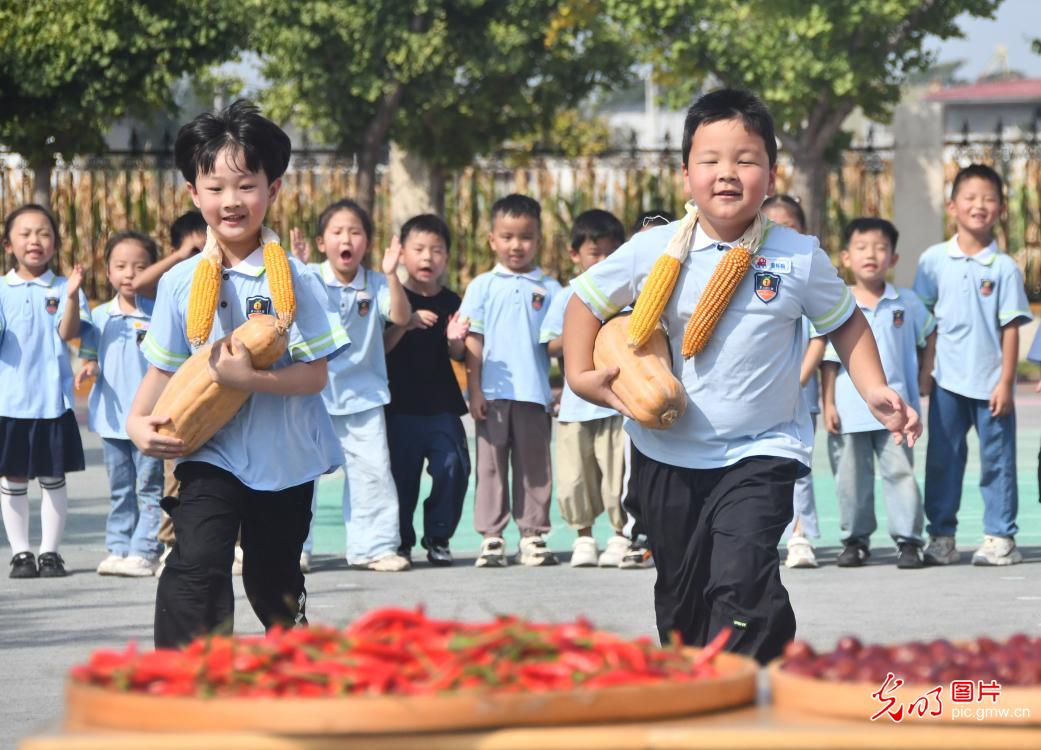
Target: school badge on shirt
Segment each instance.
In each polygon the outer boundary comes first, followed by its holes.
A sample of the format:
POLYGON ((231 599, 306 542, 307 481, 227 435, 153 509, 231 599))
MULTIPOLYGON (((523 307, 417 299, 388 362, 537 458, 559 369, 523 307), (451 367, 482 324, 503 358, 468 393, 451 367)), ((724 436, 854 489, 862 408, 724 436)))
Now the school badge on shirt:
POLYGON ((989 297, 993 292, 995 288, 995 282, 990 279, 982 279, 980 282, 980 294, 985 297, 989 297))
POLYGON ((905 310, 901 309, 893 309, 893 323, 894 327, 899 328, 904 324, 905 314, 905 310))
POLYGON ((547 292, 543 288, 538 288, 532 292, 532 302, 531 300, 532 308, 536 311, 540 311, 543 307, 547 292))
POLYGON ((134 320, 133 325, 135 334, 136 342, 139 347, 143 341, 148 331, 148 322, 141 320, 134 320))
POLYGON ((768 304, 774 300, 779 292, 779 288, 781 279, 779 275, 771 272, 756 272, 754 276, 755 288, 754 287, 755 294, 761 301, 768 304))
POLYGON ((372 302, 372 297, 368 292, 360 291, 357 295, 357 308, 359 316, 363 317, 367 316, 370 311, 372 302))
POLYGON ((260 315, 270 314, 271 308, 271 299, 267 296, 251 296, 247 298, 246 302, 247 318, 253 318, 260 315))
POLYGON ((45 298, 45 308, 48 313, 53 315, 57 312, 59 305, 59 298, 54 296, 49 296, 45 298))

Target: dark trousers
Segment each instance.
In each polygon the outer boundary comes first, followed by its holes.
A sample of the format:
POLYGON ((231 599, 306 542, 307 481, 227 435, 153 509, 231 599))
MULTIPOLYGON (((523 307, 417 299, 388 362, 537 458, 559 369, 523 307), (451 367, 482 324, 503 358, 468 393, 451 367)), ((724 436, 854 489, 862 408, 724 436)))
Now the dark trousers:
POLYGON ((638 515, 656 563, 655 606, 659 636, 666 643, 675 631, 686 645, 703 646, 724 627, 734 628, 726 650, 753 656, 762 664, 780 655, 786 643, 794 637, 796 625, 788 594, 780 581, 778 545, 783 531, 793 516, 793 489, 795 480, 806 470, 798 461, 772 457, 753 457, 726 468, 699 470, 676 467, 648 458, 632 447, 632 478, 639 504, 626 509, 638 515))
POLYGON ((156 648, 179 648, 197 636, 209 633, 229 634, 233 631, 234 599, 231 570, 239 527, 243 552, 243 583, 250 605, 265 628, 280 625, 306 624, 304 578, 298 566, 302 545, 308 533, 313 481, 277 492, 256 491, 242 484, 234 475, 204 462, 184 462, 175 469, 181 487, 178 498, 164 498, 164 507, 173 520, 176 539, 161 576, 157 589, 154 634, 156 648))
POLYGON ((411 549, 417 542, 413 520, 419 497, 421 476, 424 460, 432 482, 430 495, 423 501, 424 537, 446 543, 454 534, 460 520, 471 470, 467 440, 460 418, 454 414, 444 413, 435 415, 387 414, 387 432, 392 474, 398 494, 401 548, 411 549))

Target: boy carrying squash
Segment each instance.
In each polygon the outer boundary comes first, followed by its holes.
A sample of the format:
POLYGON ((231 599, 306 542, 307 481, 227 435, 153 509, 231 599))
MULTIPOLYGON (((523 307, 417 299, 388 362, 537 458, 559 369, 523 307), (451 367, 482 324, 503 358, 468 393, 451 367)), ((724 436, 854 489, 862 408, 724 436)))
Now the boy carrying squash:
POLYGON ((563 334, 567 382, 579 397, 629 413, 610 386, 619 368, 594 369, 592 352, 600 324, 640 298, 630 319, 630 337, 637 347, 646 340, 660 316, 665 319, 676 374, 690 399, 685 413, 667 430, 649 429, 629 420, 626 426, 632 440, 630 495, 640 498, 634 512, 647 535, 657 568, 655 599, 657 626, 664 641, 676 631, 687 645, 702 645, 726 626, 733 629, 727 648, 765 662, 777 656, 795 633, 795 617, 779 574, 778 542, 793 513, 793 484, 809 470, 812 430, 806 404, 799 394, 801 316, 807 315, 820 335, 829 335, 856 386, 878 420, 900 441, 911 443, 922 433, 917 414, 887 384, 869 326, 816 238, 765 222, 759 208, 775 183, 776 143, 772 119, 762 102, 747 92, 725 89, 702 96, 687 112, 683 140, 683 174, 691 198, 684 220, 641 233, 572 282, 576 292, 567 309, 563 334))
POLYGON ((152 320, 141 350, 150 364, 137 393, 126 424, 129 436, 147 455, 179 460, 175 473, 181 487, 177 503, 163 502, 174 523, 176 540, 159 581, 156 600, 155 646, 179 647, 202 633, 232 631, 234 600, 231 573, 236 537, 241 526, 244 589, 252 607, 265 627, 306 623, 304 578, 299 568, 301 549, 309 527, 313 480, 343 464, 343 457, 320 396, 327 377, 327 360, 348 345, 345 331, 327 318, 302 263, 288 258, 274 234, 262 225, 267 209, 277 195, 292 149, 287 135, 249 103, 240 100, 218 114, 201 114, 178 131, 174 158, 209 229, 204 251, 174 267, 160 279, 152 320), (233 338, 212 350, 209 373, 217 384, 252 393, 243 407, 201 447, 189 456, 185 442, 157 431, 172 415, 151 413, 175 371, 201 346, 226 336, 255 314, 273 314, 288 335, 288 347, 270 370, 254 370, 248 350, 233 338))

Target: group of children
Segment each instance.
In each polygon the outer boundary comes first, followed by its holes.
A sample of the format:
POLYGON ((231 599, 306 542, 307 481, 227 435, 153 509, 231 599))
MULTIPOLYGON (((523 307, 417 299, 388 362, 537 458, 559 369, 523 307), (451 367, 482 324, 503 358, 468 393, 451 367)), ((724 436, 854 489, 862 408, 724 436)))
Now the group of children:
MULTIPOLYGON (((380 273, 365 265, 374 230, 367 212, 348 199, 322 211, 315 234, 320 265, 286 257, 296 303, 289 309, 263 246, 278 240, 262 223, 291 157, 289 138, 246 101, 195 119, 178 132, 174 157, 199 212, 180 218, 171 233, 176 250, 161 261, 149 237, 120 231, 107 242, 104 259, 116 297, 88 311, 78 267, 65 280, 47 269, 60 241, 55 220, 44 208, 29 204, 6 216, 3 243, 18 263, 0 286, 0 490, 14 578, 65 574, 58 548, 66 507, 64 474, 84 468, 83 452, 73 411, 73 379, 66 341, 81 338, 82 383, 93 377, 88 425, 102 437, 112 496, 101 574, 151 575, 160 569, 163 537, 171 539, 156 592, 156 645, 180 645, 201 632, 230 631, 233 613, 231 571, 238 558, 248 599, 264 625, 307 623, 304 577, 309 564, 318 478, 342 466, 346 557, 351 566, 380 571, 407 570, 417 540, 413 525, 424 461, 432 480, 419 541, 433 565, 451 564, 450 540, 460 519, 471 463, 461 417, 468 409, 476 425, 475 527, 483 535, 477 567, 504 567, 510 559, 502 533, 512 517, 521 534, 517 562, 538 567, 559 562, 546 543, 552 486, 550 357, 562 357, 567 377, 557 413, 556 487, 562 515, 575 532, 571 565, 656 566, 655 605, 660 635, 698 645, 727 625, 731 649, 771 659, 793 635, 796 622, 778 573, 778 545, 788 526, 789 566, 812 565, 816 515, 809 475, 818 369, 844 533, 839 565, 862 565, 874 527, 872 462, 878 456, 901 568, 922 565, 922 506, 911 468, 910 447, 919 434, 918 395, 932 392, 924 510, 929 522, 925 560, 942 565, 957 560, 954 538, 968 427, 977 426, 984 456, 985 540, 973 562, 1017 563, 1013 396, 1018 325, 1030 317, 1019 271, 994 245, 991 230, 1003 206, 1001 178, 979 165, 958 174, 949 206, 959 233, 923 255, 913 294, 884 280, 895 261, 896 229, 881 219, 858 219, 849 225, 841 260, 855 282, 848 288, 805 225, 797 202, 772 194, 777 150, 772 121, 764 105, 748 93, 725 89, 703 96, 688 111, 683 138, 683 174, 691 200, 680 222, 661 211, 642 216, 629 242, 617 217, 597 209, 576 216, 569 247, 579 275, 566 289, 538 268, 541 206, 527 195, 507 195, 492 206, 489 243, 498 263, 469 284, 463 298, 441 285, 452 240, 444 221, 428 213, 408 220, 383 255, 380 273), (602 322, 635 304, 666 246, 681 267, 660 293, 675 371, 690 397, 686 413, 666 431, 622 421, 628 410, 609 387, 618 369, 595 370, 591 350, 602 322), (270 370, 254 370, 246 350, 231 337, 214 348, 209 367, 216 381, 254 395, 199 451, 158 430, 168 417, 151 413, 173 373, 203 342, 220 340, 255 314, 276 314, 289 331, 288 350, 270 370), (707 346, 690 360, 682 355, 683 330, 725 251, 739 244, 753 252, 750 272, 738 285, 707 346), (26 484, 38 477, 44 494, 39 561, 30 552, 26 484), (220 288, 207 291, 198 269, 211 258, 220 264, 220 288), (591 534, 594 521, 605 511, 613 533, 602 552, 591 534), (458 388, 451 360, 466 361, 468 400, 458 388), (177 465, 164 491, 163 461, 177 465), (199 332, 197 310, 215 310, 199 332), (161 532, 162 505, 173 531, 161 532)), ((293 231, 292 256, 308 257, 310 243, 293 231)))

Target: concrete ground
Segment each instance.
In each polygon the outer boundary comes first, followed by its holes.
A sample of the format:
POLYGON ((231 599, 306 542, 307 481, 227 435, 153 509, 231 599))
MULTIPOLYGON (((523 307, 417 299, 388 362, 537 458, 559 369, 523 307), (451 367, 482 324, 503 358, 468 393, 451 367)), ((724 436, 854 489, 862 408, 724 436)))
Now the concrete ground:
MULTIPOLYGON (((970 550, 978 541, 980 517, 975 462, 968 469, 959 542, 966 553, 960 566, 899 572, 883 533, 875 536, 873 563, 859 570, 838 569, 832 562, 839 549, 833 485, 824 460, 824 437, 818 434, 816 483, 822 530, 820 570, 781 571, 799 621, 799 636, 820 647, 829 647, 841 634, 854 633, 866 641, 884 642, 943 637, 954 639, 986 634, 1002 638, 1015 632, 1041 633, 1041 518, 1035 476, 1041 400, 1024 387, 1019 394, 1020 434, 1021 545, 1026 559, 1024 565, 1003 569, 975 568, 967 564, 970 550)), ((93 570, 103 556, 107 487, 98 438, 84 431, 88 470, 70 478, 70 513, 62 551, 71 574, 67 579, 25 580, 0 579, 0 748, 12 748, 20 737, 56 727, 61 720, 63 682, 68 668, 97 648, 118 648, 130 640, 150 648, 156 579, 99 578, 93 570)), ((339 478, 323 480, 314 572, 308 577, 308 616, 314 621, 342 624, 371 607, 387 604, 412 605, 423 603, 433 615, 480 619, 505 610, 531 618, 562 619, 584 614, 603 628, 635 636, 654 633, 652 602, 653 572, 569 568, 477 570, 471 564, 475 538, 465 517, 455 545, 460 562, 451 569, 435 569, 420 561, 410 574, 384 574, 350 571, 340 557, 343 541, 338 516, 339 478)), ((255 633, 262 629, 247 605, 237 580, 238 633, 255 633)), ((548 538, 565 559, 572 532, 557 526, 548 538)), ((885 528, 883 504, 879 501, 880 527, 885 528)), ((6 539, 0 538, 0 550, 7 554, 6 539)), ((38 497, 38 487, 30 487, 30 498, 38 497)))

